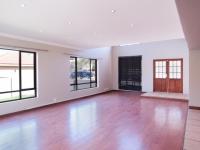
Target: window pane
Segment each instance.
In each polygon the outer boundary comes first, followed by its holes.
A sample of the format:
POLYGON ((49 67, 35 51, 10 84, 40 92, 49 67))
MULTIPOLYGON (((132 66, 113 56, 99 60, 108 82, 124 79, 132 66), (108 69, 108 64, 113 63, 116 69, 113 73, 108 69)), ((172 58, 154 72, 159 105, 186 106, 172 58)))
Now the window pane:
POLYGON ((177 66, 181 66, 181 61, 177 61, 177 66))
POLYGON ((159 78, 162 78, 162 73, 159 73, 159 78))
POLYGON ((97 87, 97 84, 95 83, 91 83, 91 87, 97 87))
POLYGON ((157 60, 156 62, 156 67, 160 66, 159 65, 159 62, 157 60))
POLYGON ((169 72, 173 72, 173 67, 169 67, 169 72))
POLYGON ((90 83, 88 84, 82 84, 78 85, 78 90, 90 88, 90 83))
POLYGON ((159 61, 159 66, 162 67, 162 61, 159 61))
POLYGON ((91 79, 92 81, 96 81, 96 61, 95 60, 91 60, 91 79))
POLYGON ((159 74, 157 72, 156 74, 156 78, 159 78, 159 74))
POLYGON ((179 72, 181 72, 181 67, 177 67, 177 72, 181 73, 179 72))
POLYGON ((19 99, 20 98, 19 93, 19 92, 12 92, 10 93, 1 94, 0 97, 0 102, 12 100, 19 99))
POLYGON ((76 85, 70 85, 70 91, 75 91, 76 89, 76 85))
POLYGON ((74 84, 75 82, 75 58, 74 57, 70 57, 70 84, 74 84))
POLYGON ((173 72, 177 72, 177 67, 173 67, 173 72))
POLYGON ((163 61, 163 66, 166 67, 166 61, 163 61))
POLYGON ((157 66, 156 68, 156 73, 160 72, 159 71, 159 68, 157 66))
POLYGON ((171 67, 172 66, 173 68, 174 62, 174 61, 170 61, 169 63, 171 67))
POLYGON ((161 73, 163 69, 164 68, 160 67, 157 69, 159 70, 157 71, 161 73))
POLYGON ((181 79, 181 73, 177 73, 177 79, 181 79))
POLYGON ((22 81, 22 89, 33 88, 34 88, 34 54, 32 53, 28 53, 22 52, 21 55, 21 63, 22 67, 21 65, 22 71, 21 69, 22 81))
POLYGON ((167 78, 167 74, 165 73, 163 73, 163 78, 167 78))
POLYGON ((19 52, 15 51, 5 50, 0 49, 0 84, 0 92, 10 91, 19 90, 19 52))
POLYGON ((90 81, 91 74, 90 71, 90 59, 81 58, 77 58, 77 80, 78 84, 83 83, 89 83, 90 81))
POLYGON ((177 77, 177 73, 174 73, 174 79, 178 78, 177 77))
POLYGON ((173 78, 173 73, 170 73, 170 74, 169 78, 173 78))
POLYGON ((34 97, 35 95, 35 90, 31 90, 27 91, 22 91, 22 98, 34 97))
POLYGON ((173 67, 177 66, 176 65, 176 61, 173 61, 173 67))

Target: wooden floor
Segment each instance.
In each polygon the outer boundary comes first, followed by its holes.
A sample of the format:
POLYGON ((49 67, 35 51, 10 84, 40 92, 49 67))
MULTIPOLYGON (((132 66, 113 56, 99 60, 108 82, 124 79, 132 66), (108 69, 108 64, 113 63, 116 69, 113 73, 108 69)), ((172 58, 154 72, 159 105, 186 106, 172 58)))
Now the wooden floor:
POLYGON ((187 103, 180 101, 164 100, 145 98, 141 98, 140 93, 130 92, 110 92, 108 93, 68 102, 27 112, 0 118, 0 150, 181 150, 183 147, 185 124, 187 113, 187 103))
POLYGON ((200 150, 200 110, 192 110, 190 109, 188 113, 187 124, 186 129, 184 146, 184 150, 200 150))

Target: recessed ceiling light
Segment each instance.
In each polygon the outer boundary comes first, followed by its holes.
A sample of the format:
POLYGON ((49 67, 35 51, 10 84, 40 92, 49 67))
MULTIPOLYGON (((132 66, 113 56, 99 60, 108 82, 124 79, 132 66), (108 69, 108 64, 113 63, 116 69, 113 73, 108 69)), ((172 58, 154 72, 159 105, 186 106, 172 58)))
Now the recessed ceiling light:
POLYGON ((68 21, 68 24, 71 25, 73 23, 70 21, 68 21))
POLYGON ((138 45, 142 43, 136 42, 134 43, 124 44, 118 45, 121 46, 127 46, 134 45, 138 45))
POLYGON ((113 9, 113 10, 110 11, 114 14, 115 12, 116 14, 116 10, 113 9))
POLYGON ((44 30, 39 30, 40 33, 44 32, 42 31, 44 30))
POLYGON ((24 6, 25 8, 25 4, 24 4, 19 5, 23 8, 24 6))
POLYGON ((132 29, 134 26, 133 24, 130 25, 132 29))

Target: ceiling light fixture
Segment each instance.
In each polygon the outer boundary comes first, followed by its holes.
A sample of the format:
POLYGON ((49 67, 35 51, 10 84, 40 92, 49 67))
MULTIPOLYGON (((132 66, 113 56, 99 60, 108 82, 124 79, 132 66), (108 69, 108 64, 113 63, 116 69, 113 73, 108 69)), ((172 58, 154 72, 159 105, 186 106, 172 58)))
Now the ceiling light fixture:
POLYGON ((39 30, 40 33, 44 32, 42 31, 44 30, 39 30))
POLYGON ((132 29, 134 26, 133 24, 130 25, 132 29))
POLYGON ((68 21, 68 24, 71 25, 73 23, 70 21, 68 21))
POLYGON ((23 8, 25 7, 25 4, 23 4, 19 5, 23 8))
POLYGON ((142 44, 138 42, 135 43, 125 44, 118 45, 121 46, 126 46, 135 45, 142 44))
POLYGON ((110 11, 114 14, 115 12, 116 14, 116 10, 113 9, 113 10, 110 11))

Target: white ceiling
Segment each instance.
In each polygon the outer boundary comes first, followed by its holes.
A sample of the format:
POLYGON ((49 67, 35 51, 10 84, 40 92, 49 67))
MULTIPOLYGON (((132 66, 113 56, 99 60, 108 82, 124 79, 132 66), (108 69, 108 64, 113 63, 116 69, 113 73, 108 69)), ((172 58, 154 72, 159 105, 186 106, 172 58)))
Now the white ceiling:
POLYGON ((179 12, 183 28, 188 45, 191 51, 192 50, 200 50, 200 21, 199 17, 200 7, 200 1, 198 0, 176 0, 177 7, 179 12))
POLYGON ((184 36, 174 0, 0 0, 0 35, 4 35, 18 38, 28 40, 38 41, 66 47, 71 47, 79 49, 119 45, 140 42, 148 42, 173 39, 184 38, 184 36))

